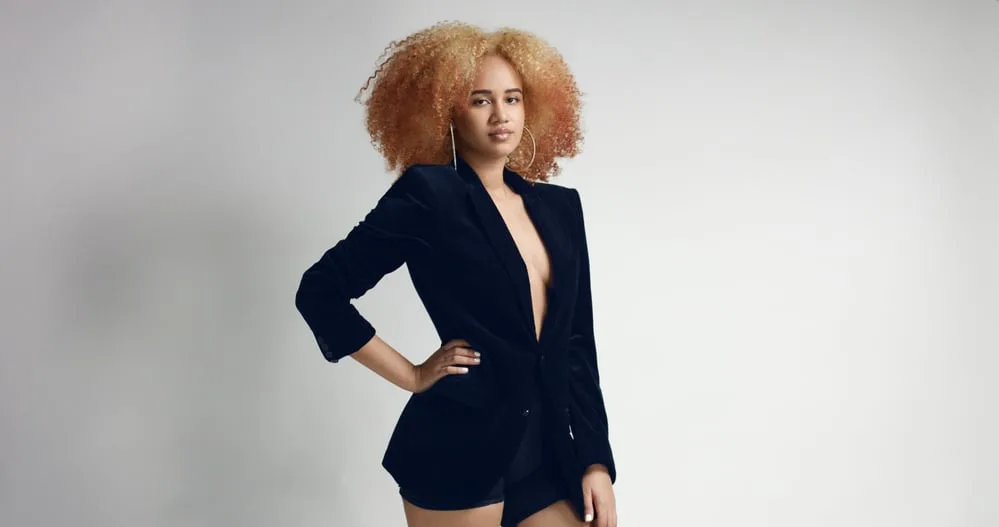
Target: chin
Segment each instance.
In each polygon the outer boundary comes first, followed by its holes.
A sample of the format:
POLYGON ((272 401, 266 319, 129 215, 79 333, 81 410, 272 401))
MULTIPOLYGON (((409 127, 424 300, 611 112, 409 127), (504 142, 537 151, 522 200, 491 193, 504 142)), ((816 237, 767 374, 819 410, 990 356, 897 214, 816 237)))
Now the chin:
POLYGON ((479 151, 481 155, 494 159, 504 158, 508 156, 517 149, 515 145, 511 146, 506 145, 486 144, 479 151))

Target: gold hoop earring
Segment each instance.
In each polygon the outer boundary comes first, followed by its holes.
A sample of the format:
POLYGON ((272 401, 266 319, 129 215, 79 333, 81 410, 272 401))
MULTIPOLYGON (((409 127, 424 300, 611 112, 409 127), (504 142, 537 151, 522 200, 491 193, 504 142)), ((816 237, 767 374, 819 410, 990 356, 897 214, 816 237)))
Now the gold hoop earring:
POLYGON ((536 156, 536 143, 535 138, 533 134, 529 128, 525 125, 522 129, 527 132, 530 138, 532 145, 532 155, 529 162, 526 166, 519 170, 523 171, 528 169, 532 166, 536 156))
POLYGON ((452 152, 454 168, 457 172, 457 159, 455 142, 454 133, 453 120, 449 124, 452 152))

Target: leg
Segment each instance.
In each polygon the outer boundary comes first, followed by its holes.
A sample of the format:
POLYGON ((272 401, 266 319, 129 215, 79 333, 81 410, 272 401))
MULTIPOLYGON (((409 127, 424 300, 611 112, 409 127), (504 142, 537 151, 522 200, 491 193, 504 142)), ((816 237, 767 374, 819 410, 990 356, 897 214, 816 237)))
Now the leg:
POLYGON ((518 523, 518 527, 584 527, 588 525, 580 520, 571 506, 566 500, 561 500, 535 513, 518 523))
POLYGON ((430 510, 419 507, 403 499, 404 508, 408 527, 495 527, 500 525, 504 504, 501 502, 469 509, 457 510, 430 510))

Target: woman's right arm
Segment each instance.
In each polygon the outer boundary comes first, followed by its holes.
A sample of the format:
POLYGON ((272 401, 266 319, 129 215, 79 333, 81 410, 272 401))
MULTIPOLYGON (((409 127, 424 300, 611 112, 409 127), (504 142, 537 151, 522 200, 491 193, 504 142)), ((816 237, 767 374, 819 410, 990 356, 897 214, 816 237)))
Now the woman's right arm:
POLYGON ((418 368, 405 357, 386 342, 376 335, 358 350, 350 356, 369 369, 395 385, 409 392, 416 392, 418 387, 417 376, 418 368))
POLYGON ((479 353, 471 349, 469 343, 462 339, 451 340, 434 352, 429 359, 420 365, 414 365, 405 357, 376 335, 365 345, 351 356, 366 367, 392 383, 410 392, 420 393, 428 389, 441 378, 447 375, 462 374, 467 373, 468 367, 479 364, 479 353))
POLYGON ((324 357, 334 364, 346 356, 351 356, 373 371, 401 388, 411 391, 417 390, 417 368, 405 357, 375 335, 375 330, 353 305, 351 301, 359 298, 388 274, 398 269, 419 246, 426 245, 435 225, 436 210, 431 189, 418 169, 410 168, 397 178, 369 213, 342 239, 304 272, 295 299, 296 307, 310 328, 324 357))

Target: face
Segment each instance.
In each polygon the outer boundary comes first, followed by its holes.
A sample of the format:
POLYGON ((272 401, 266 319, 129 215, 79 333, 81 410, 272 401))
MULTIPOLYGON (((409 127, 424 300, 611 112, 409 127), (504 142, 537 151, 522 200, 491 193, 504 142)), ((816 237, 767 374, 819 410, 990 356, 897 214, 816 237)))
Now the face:
POLYGON ((521 140, 525 116, 522 85, 520 76, 509 62, 499 56, 486 56, 481 65, 471 91, 465 103, 457 109, 454 121, 456 141, 460 156, 491 160, 504 158, 516 149, 521 140))

